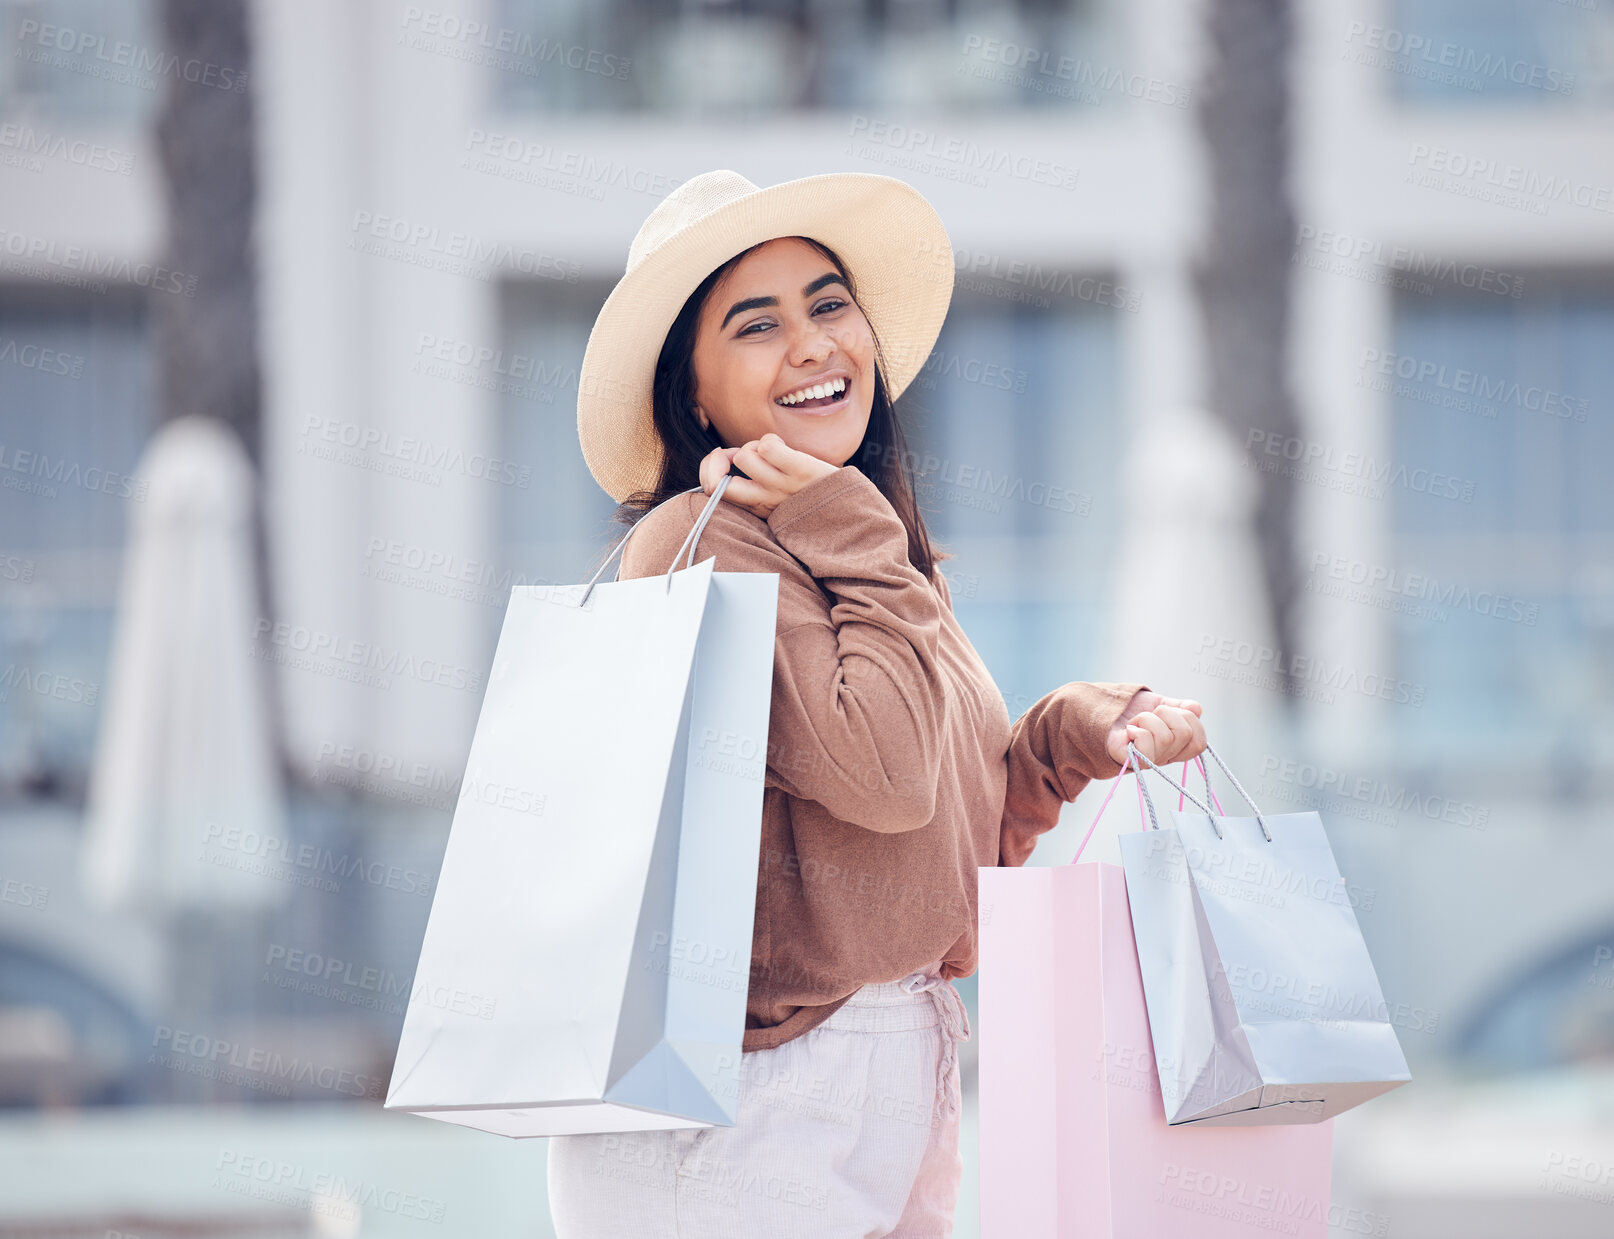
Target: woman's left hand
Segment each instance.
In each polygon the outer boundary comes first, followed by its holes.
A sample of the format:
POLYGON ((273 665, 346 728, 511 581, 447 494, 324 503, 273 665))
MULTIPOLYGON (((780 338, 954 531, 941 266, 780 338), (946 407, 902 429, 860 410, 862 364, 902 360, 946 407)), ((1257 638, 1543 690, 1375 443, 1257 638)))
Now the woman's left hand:
POLYGON ((1142 755, 1150 761, 1163 766, 1173 762, 1190 760, 1206 750, 1206 738, 1201 716, 1204 707, 1197 700, 1166 697, 1145 688, 1136 693, 1111 730, 1107 740, 1107 751, 1119 767, 1126 763, 1128 743, 1134 744, 1142 755))

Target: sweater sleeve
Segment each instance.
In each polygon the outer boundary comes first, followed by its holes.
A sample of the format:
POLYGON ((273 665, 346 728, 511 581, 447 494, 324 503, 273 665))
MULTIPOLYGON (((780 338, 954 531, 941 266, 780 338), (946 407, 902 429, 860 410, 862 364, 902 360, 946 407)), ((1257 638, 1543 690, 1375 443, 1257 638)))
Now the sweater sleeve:
POLYGON ((1137 692, 1148 687, 1142 683, 1080 682, 1069 682, 1038 700, 1013 724, 1007 756, 1008 782, 1000 834, 999 866, 1022 866, 1033 852, 1037 837, 1058 824, 1062 803, 1074 801, 1090 780, 1116 777, 1122 770, 1105 749, 1109 733, 1137 692))
MULTIPOLYGON (((819 804, 840 820, 885 834, 916 829, 934 819, 941 763, 947 692, 939 655, 942 626, 941 596, 908 559, 906 528, 881 491, 854 465, 816 479, 781 502, 765 521, 726 500, 720 501, 697 544, 696 563, 715 556, 714 570, 778 572, 781 580, 765 784, 819 804)), ((636 537, 624 551, 623 577, 663 570, 708 497, 691 493, 688 505, 669 503, 680 519, 663 521, 642 546, 636 537)))

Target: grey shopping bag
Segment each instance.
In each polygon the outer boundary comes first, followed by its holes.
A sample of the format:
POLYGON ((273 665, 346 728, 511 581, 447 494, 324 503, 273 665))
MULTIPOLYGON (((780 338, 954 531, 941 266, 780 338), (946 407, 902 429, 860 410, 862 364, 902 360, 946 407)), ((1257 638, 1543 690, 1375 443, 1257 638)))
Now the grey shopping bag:
POLYGON ((1248 817, 1224 815, 1194 801, 1200 812, 1168 810, 1170 824, 1162 826, 1145 788, 1152 828, 1119 838, 1156 1063, 1168 1123, 1218 1125, 1308 1123, 1326 1119, 1411 1080, 1346 887, 1317 812, 1263 815, 1218 755, 1206 747, 1256 814, 1248 817))
POLYGON ((725 477, 712 497, 665 576, 512 590, 453 819, 384 1107, 513 1137, 733 1125, 748 987, 772 681, 778 573, 716 573, 713 558, 694 564, 695 544, 728 484, 725 477))

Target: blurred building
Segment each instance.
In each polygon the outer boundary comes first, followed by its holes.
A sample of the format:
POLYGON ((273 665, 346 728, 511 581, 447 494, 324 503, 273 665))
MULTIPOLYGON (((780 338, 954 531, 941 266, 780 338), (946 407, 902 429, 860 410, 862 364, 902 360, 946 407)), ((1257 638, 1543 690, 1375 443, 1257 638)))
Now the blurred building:
MULTIPOLYGON (((959 614, 1016 714, 1067 679, 1142 679, 1252 725, 1210 734, 1266 807, 1324 813, 1415 1072, 1574 1068, 1614 1053, 1614 836, 1606 827, 1614 749, 1614 349, 1614 10, 1596 0, 1419 0, 1294 6, 1295 388, 1305 432, 1287 441, 1232 426, 1243 469, 1292 476, 1300 494, 1305 636, 1280 668, 1255 623, 1206 632, 1192 594, 1162 578, 1157 605, 1180 609, 1177 643, 1143 669, 1114 661, 1129 619, 1112 605, 1121 558, 1150 494, 1122 484, 1141 459, 1172 454, 1171 413, 1203 404, 1201 350, 1190 269, 1206 207, 1195 111, 1198 6, 1169 0, 662 2, 651 0, 499 0, 443 6, 277 0, 254 7, 265 457, 278 612, 251 633, 282 695, 301 836, 349 874, 340 896, 302 881, 272 941, 408 978, 430 890, 363 876, 367 858, 418 876, 435 872, 509 586, 583 579, 609 535, 610 502, 583 467, 575 430, 576 375, 589 328, 646 213, 689 175, 728 166, 761 185, 837 169, 909 179, 939 208, 956 245, 956 300, 931 363, 903 401, 959 614), (1291 722, 1274 692, 1284 669, 1299 683, 1291 722), (1184 682, 1154 683, 1155 667, 1188 667, 1184 682)), ((147 333, 151 298, 184 295, 185 273, 154 273, 164 228, 151 122, 166 73, 150 0, 0 0, 0 437, 0 882, 0 1006, 64 1011, 74 1046, 96 1036, 150 1041, 160 949, 135 928, 85 922, 70 871, 136 463, 156 420, 147 333)), ((368 1062, 394 1038, 402 1012, 263 983, 219 978, 220 1019, 324 1028, 330 1050, 368 1062)), ((162 1092, 115 1071, 61 1087, 107 1101, 162 1092)), ((1063 826, 1036 859, 1067 860, 1063 826)))

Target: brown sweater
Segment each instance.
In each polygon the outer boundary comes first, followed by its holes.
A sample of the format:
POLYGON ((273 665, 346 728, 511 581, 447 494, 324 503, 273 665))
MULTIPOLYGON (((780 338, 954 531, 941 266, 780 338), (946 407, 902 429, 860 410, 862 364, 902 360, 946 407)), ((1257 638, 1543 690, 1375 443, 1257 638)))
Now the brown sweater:
MULTIPOLYGON (((780 581, 752 958, 743 1051, 771 1048, 803 1034, 828 1018, 863 984, 896 980, 939 959, 948 978, 969 977, 977 967, 977 867, 1024 864, 1036 842, 1091 779, 1114 777, 1120 769, 1104 750, 1109 729, 1142 684, 1072 682, 1041 698, 1012 725, 1004 698, 953 614, 949 586, 938 568, 935 587, 908 562, 905 525, 870 478, 850 464, 788 496, 765 520, 723 498, 701 534, 694 562, 714 557, 716 572, 778 572, 780 581)), ((622 552, 621 579, 664 573, 710 496, 691 491, 647 513, 622 552)))

